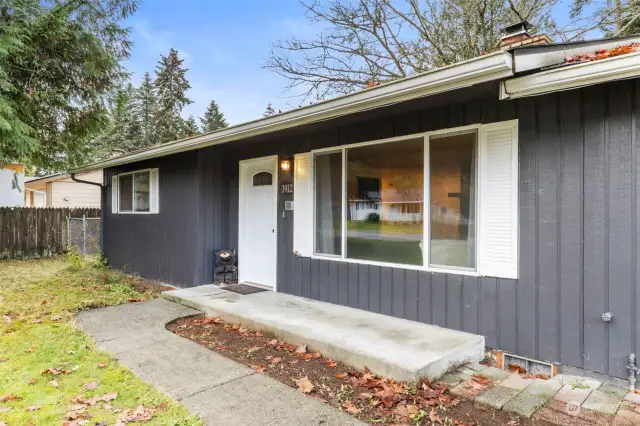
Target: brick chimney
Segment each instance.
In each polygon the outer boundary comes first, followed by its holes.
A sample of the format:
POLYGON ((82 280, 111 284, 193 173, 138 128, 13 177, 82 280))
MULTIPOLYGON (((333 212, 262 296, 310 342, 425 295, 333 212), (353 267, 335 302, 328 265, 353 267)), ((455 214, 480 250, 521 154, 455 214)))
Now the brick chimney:
POLYGON ((502 50, 502 51, 521 46, 552 43, 552 40, 546 35, 531 35, 529 32, 531 25, 526 21, 522 21, 508 26, 503 29, 503 34, 501 41, 497 50, 502 50))

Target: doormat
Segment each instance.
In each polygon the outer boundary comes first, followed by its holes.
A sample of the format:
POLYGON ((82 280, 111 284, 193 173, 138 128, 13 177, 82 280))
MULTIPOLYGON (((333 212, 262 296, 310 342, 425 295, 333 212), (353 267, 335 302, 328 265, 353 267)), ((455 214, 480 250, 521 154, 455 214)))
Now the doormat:
POLYGON ((253 294, 265 291, 269 291, 266 289, 257 287, 249 285, 243 284, 236 284, 222 287, 222 289, 237 293, 243 295, 253 294))

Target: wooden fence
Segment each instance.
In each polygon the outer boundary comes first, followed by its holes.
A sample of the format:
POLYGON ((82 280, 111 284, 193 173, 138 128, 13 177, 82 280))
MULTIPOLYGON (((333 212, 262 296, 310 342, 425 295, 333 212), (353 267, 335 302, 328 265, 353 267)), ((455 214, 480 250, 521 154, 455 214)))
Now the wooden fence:
POLYGON ((0 208, 0 259, 48 256, 64 252, 68 241, 68 217, 100 217, 100 209, 80 208, 76 209, 62 208, 0 208))

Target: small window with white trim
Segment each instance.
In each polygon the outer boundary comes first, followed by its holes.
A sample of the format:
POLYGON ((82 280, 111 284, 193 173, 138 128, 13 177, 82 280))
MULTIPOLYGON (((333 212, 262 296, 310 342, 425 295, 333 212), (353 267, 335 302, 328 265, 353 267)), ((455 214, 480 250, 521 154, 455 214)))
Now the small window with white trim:
POLYGON ((158 213, 158 196, 159 192, 158 187, 158 169, 146 169, 117 175, 112 178, 112 213, 158 213))

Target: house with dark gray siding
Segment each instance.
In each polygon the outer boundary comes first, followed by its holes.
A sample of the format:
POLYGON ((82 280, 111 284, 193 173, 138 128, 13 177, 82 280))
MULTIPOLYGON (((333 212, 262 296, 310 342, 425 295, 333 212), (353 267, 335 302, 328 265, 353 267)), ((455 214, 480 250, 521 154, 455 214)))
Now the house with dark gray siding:
POLYGON ((103 167, 105 184, 102 190, 103 250, 111 266, 182 287, 210 284, 214 279, 214 252, 223 248, 237 251, 239 281, 261 285, 280 292, 484 335, 489 348, 625 379, 629 354, 640 353, 640 51, 617 55, 618 45, 637 46, 637 38, 554 44, 528 36, 525 30, 506 35, 501 51, 222 130, 147 148, 80 168, 74 174, 103 167))

